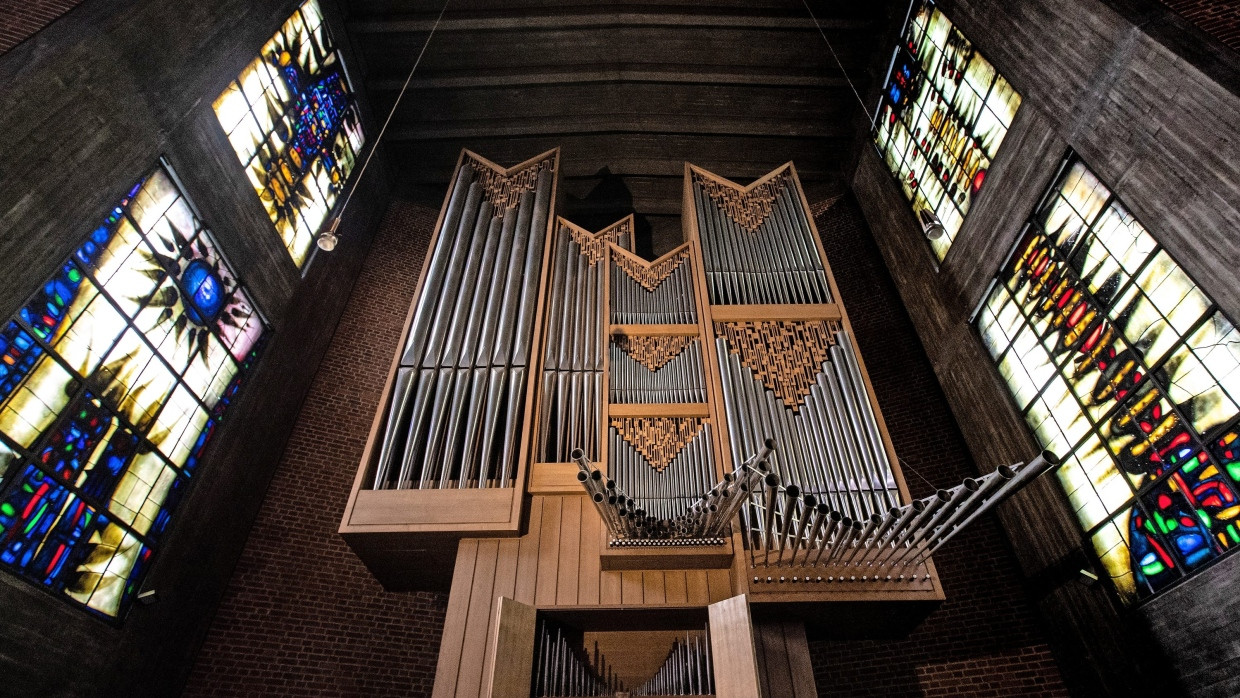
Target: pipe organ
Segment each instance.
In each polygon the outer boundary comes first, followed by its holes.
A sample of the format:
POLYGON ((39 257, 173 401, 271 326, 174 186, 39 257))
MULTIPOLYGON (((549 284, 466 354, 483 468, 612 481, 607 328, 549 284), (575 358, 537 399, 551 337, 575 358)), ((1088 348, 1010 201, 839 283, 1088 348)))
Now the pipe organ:
POLYGON ((944 598, 930 554, 974 520, 1057 463, 1050 453, 915 501, 911 499, 794 167, 790 162, 746 187, 687 163, 684 178, 684 243, 653 262, 635 254, 632 215, 594 233, 555 216, 558 149, 506 169, 464 150, 437 222, 420 283, 341 525, 344 538, 387 589, 450 589, 450 597, 435 687, 435 696, 612 695, 626 686, 642 695, 816 695, 806 671, 777 671, 770 662, 808 662, 803 623, 846 635, 859 627, 875 634, 909 628, 944 598), (585 636, 617 648, 646 647, 656 632, 671 633, 639 672, 584 649, 585 636))

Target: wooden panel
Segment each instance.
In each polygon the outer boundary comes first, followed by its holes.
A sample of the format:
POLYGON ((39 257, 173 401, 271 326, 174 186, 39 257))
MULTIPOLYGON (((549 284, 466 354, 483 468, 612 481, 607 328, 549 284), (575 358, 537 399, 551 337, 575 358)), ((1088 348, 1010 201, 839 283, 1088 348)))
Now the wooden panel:
POLYGON ((622 604, 622 573, 604 571, 600 573, 600 604, 607 606, 616 606, 622 604))
POLYGON ((643 603, 646 605, 662 605, 666 603, 665 584, 664 572, 660 571, 647 571, 643 573, 643 603))
POLYGON ((710 597, 706 571, 702 570, 691 570, 686 573, 686 585, 688 600, 689 603, 695 605, 707 605, 710 601, 710 597))
POLYGON ((437 665, 433 696, 437 698, 452 698, 455 694, 466 628, 477 550, 477 541, 465 540, 459 545, 453 577, 453 584, 446 612, 437 665))
POLYGON ((528 698, 532 679, 537 612, 535 608, 506 597, 498 597, 496 605, 496 621, 491 643, 492 651, 488 655, 489 671, 485 672, 485 695, 491 698, 528 698))
POLYGON ((782 624, 774 621, 753 623, 755 647, 759 670, 759 679, 762 685, 762 696, 794 696, 794 691, 782 624))
POLYGON ((790 669, 791 668, 793 693, 794 698, 814 698, 818 695, 813 670, 813 664, 806 635, 805 623, 799 621, 783 621, 785 647, 790 669))
POLYGON ((580 471, 580 467, 575 463, 537 463, 532 466, 527 491, 531 495, 551 495, 558 494, 575 495, 584 492, 582 485, 576 478, 576 473, 580 471))
POLYGON ((630 404, 613 404, 609 406, 609 417, 711 417, 709 404, 701 403, 681 403, 677 404, 659 403, 634 403, 630 404))
POLYGON ((840 305, 833 304, 775 305, 712 305, 710 312, 713 320, 722 322, 733 321, 817 321, 840 320, 842 315, 840 305))
POLYGON ((800 621, 772 620, 754 621, 755 644, 764 696, 802 698, 816 698, 817 694, 811 658, 805 633, 804 623, 800 621))
POLYGON ((361 490, 357 492, 353 509, 348 520, 348 527, 361 526, 374 526, 389 530, 439 530, 454 524, 509 524, 516 489, 511 488, 499 489, 467 489, 423 490, 361 490))
POLYGON ((552 605, 556 602, 556 586, 558 582, 559 542, 562 497, 548 497, 543 499, 543 508, 539 539, 538 569, 535 602, 540 607, 552 605))
POLYGON ((529 533, 519 539, 520 543, 518 558, 514 599, 522 603, 530 604, 534 603, 537 578, 539 551, 539 541, 537 533, 541 530, 541 520, 545 497, 535 497, 531 499, 528 527, 529 533))
POLYGON ((579 565, 580 551, 580 533, 584 496, 563 498, 559 539, 558 576, 555 599, 556 605, 574 605, 578 604, 577 595, 578 581, 580 573, 579 565))
MULTIPOLYGON (((517 567, 520 544, 519 539, 501 539, 499 543, 495 573, 495 581, 492 597, 496 599, 507 599, 511 602, 515 593, 517 567)), ((490 681, 487 677, 491 676, 494 671, 495 648, 494 641, 497 620, 500 616, 498 612, 491 614, 487 635, 492 641, 492 651, 486 654, 482 674, 484 678, 484 686, 489 685, 490 681)))
POLYGON ((666 602, 670 605, 684 605, 689 603, 686 582, 686 572, 678 570, 665 571, 666 591, 666 602))
POLYGON ((710 600, 712 603, 732 597, 732 589, 731 578, 729 570, 712 570, 706 572, 710 600))
POLYGON ((601 563, 599 557, 604 538, 602 520, 592 511, 593 505, 589 505, 589 511, 583 500, 583 509, 580 528, 580 549, 578 589, 578 604, 585 606, 598 604, 600 600, 600 579, 601 563))
POLYGON ((493 615, 494 590, 499 541, 492 539, 478 541, 477 558, 473 574, 466 628, 457 683, 457 697, 480 695, 481 691, 484 663, 490 639, 488 632, 493 615))
POLYGON ((698 336, 700 332, 700 325, 692 324, 616 324, 611 326, 611 335, 664 336, 698 336))
POLYGON ((729 537, 722 546, 698 546, 605 547, 600 554, 602 568, 607 570, 664 569, 729 569, 733 563, 733 547, 732 542, 729 537))
POLYGON ((639 571, 625 571, 621 573, 621 597, 623 605, 637 605, 642 604, 644 599, 643 590, 643 573, 639 571))
POLYGON ((747 598, 741 595, 710 604, 708 611, 709 615, 712 664, 715 673, 716 695, 720 698, 753 698, 761 694, 753 631, 747 598))

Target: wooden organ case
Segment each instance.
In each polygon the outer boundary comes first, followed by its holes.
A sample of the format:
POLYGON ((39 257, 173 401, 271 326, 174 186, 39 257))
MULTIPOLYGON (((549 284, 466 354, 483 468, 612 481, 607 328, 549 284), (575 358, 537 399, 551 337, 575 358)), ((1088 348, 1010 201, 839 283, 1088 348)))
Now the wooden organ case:
POLYGON ((937 574, 914 523, 943 525, 947 507, 913 506, 794 166, 790 162, 745 187, 688 164, 684 174, 683 244, 652 262, 634 254, 632 216, 592 232, 554 215, 558 149, 506 170, 465 150, 444 203, 407 322, 405 342, 395 359, 339 531, 386 589, 450 589, 435 696, 613 695, 622 683, 636 694, 815 696, 804 628, 844 638, 898 632, 917 623, 944 598, 937 574), (656 639, 646 674, 605 658, 636 652, 623 633, 637 631, 656 639), (916 554, 892 556, 922 541, 916 554))

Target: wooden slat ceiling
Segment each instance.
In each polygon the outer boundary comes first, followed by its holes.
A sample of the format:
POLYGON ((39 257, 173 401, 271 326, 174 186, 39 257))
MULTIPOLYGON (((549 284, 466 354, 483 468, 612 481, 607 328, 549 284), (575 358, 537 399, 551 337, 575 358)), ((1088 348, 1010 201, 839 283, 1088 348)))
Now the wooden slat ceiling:
MULTIPOLYGON (((726 0, 697 4, 475 0, 452 0, 385 138, 404 186, 441 195, 460 149, 464 146, 507 166, 557 145, 562 146, 566 213, 577 222, 593 229, 634 210, 655 228, 679 227, 683 163, 688 160, 738 181, 747 182, 792 159, 811 193, 837 188, 860 109, 801 0, 726 0)), ((362 64, 351 71, 362 76, 375 114, 381 119, 387 113, 441 7, 439 0, 341 0, 350 37, 362 64)), ((846 69, 864 95, 877 52, 888 53, 879 37, 890 2, 817 1, 811 4, 846 69)), ((678 232, 667 230, 667 247, 679 240, 678 232)))

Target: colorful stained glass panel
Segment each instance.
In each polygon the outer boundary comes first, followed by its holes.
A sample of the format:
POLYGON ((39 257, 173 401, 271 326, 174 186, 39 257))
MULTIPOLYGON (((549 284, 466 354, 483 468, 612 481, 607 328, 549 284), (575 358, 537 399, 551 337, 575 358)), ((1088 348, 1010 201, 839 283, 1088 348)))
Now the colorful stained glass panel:
POLYGON ((875 121, 873 137, 891 172, 896 176, 915 210, 927 209, 937 214, 948 234, 930 243, 938 259, 943 260, 985 178, 1020 104, 1020 95, 929 0, 917 4, 905 29, 875 121))
POLYGON ((0 332, 0 530, 0 565, 55 593, 105 616, 119 616, 130 603, 190 474, 256 353, 265 329, 233 273, 168 171, 162 165, 140 181, 0 332))
POLYGON ((215 113, 266 210, 296 265, 301 267, 309 257, 314 237, 346 184, 364 140, 360 117, 343 63, 315 0, 304 3, 261 50, 260 54, 214 102, 215 113))
POLYGON ((977 325, 982 339, 1039 442, 1064 458, 1058 479, 1120 597, 1128 603, 1157 592, 1240 543, 1236 520, 1240 513, 1240 467, 1236 445, 1240 390, 1240 333, 1186 273, 1083 163, 1071 161, 1026 227, 1026 232, 979 314, 977 325))

